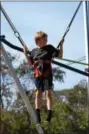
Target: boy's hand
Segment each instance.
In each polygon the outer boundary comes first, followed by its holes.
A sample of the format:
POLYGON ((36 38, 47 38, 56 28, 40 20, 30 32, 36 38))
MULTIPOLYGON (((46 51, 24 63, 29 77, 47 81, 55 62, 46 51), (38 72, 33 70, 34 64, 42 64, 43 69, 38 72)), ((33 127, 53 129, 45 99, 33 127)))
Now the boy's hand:
POLYGON ((64 41, 64 38, 62 38, 57 47, 58 48, 63 45, 64 41))
POLYGON ((28 49, 25 45, 23 49, 25 55, 27 55, 27 53, 28 49))
POLYGON ((62 38, 60 42, 60 45, 63 45, 64 41, 64 38, 62 38))

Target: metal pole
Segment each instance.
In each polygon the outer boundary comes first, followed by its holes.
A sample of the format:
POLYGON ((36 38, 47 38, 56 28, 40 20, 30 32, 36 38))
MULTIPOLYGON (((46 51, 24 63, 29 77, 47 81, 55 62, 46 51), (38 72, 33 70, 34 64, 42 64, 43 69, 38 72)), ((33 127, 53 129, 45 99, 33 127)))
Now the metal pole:
MULTIPOLYGON (((85 40, 85 50, 86 58, 86 62, 89 63, 89 1, 84 1, 83 4, 83 8, 84 22, 84 26, 85 40)), ((88 120, 89 118, 89 77, 87 77, 87 84, 88 98, 88 120)), ((88 67, 89 69, 89 66, 87 66, 88 67)))
POLYGON ((9 68, 11 72, 12 77, 13 77, 18 88, 18 90, 27 108, 28 112, 31 117, 31 118, 36 125, 36 128, 39 134, 44 134, 43 130, 40 124, 37 123, 37 120, 36 115, 31 105, 27 96, 26 95, 25 91, 24 91, 18 78, 15 71, 14 70, 14 69, 11 63, 5 50, 2 44, 0 43, 2 51, 2 53, 4 57, 5 61, 9 68))

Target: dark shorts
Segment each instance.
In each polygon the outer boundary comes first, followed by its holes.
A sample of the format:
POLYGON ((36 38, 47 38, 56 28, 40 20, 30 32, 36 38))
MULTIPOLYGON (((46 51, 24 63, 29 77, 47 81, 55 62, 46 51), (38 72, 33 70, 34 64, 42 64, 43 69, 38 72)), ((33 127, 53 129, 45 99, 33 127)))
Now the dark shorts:
POLYGON ((53 80, 52 76, 50 77, 41 78, 39 77, 35 78, 35 85, 38 90, 42 90, 43 93, 45 90, 52 89, 53 87, 53 80))

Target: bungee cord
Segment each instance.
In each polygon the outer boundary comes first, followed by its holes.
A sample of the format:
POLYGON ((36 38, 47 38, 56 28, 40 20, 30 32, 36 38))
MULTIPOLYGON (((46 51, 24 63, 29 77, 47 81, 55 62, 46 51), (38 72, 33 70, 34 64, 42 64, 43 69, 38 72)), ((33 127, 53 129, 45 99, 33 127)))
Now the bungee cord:
MULTIPOLYGON (((63 39, 64 39, 69 31, 72 24, 77 13, 82 3, 82 2, 81 0, 72 18, 67 28, 66 29, 66 30, 62 38, 63 39)), ((59 43, 57 47, 58 49, 61 43, 59 43)))

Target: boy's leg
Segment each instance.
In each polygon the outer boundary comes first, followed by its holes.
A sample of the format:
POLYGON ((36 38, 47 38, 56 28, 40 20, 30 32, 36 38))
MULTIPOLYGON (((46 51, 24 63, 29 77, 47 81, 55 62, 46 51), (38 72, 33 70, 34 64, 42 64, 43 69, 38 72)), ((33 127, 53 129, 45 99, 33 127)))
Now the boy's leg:
POLYGON ((45 82, 46 96, 46 100, 48 113, 47 120, 49 123, 51 121, 52 113, 52 92, 53 82, 52 84, 53 79, 52 74, 51 76, 47 78, 44 80, 45 82))
POLYGON ((35 102, 35 106, 37 118, 37 122, 41 123, 39 122, 41 122, 40 111, 42 103, 42 91, 41 90, 37 90, 36 93, 35 102))
POLYGON ((47 91, 46 89, 46 94, 47 106, 48 113, 47 120, 49 123, 51 121, 52 113, 52 91, 53 90, 49 89, 47 91))
POLYGON ((49 90, 46 90, 46 95, 47 105, 47 109, 50 110, 52 109, 52 94, 51 96, 52 92, 51 94, 52 90, 51 89, 47 89, 49 90))
POLYGON ((40 111, 42 104, 42 95, 43 83, 42 79, 38 78, 35 78, 35 84, 37 89, 35 99, 35 107, 37 116, 37 120, 40 124, 41 120, 40 115, 40 111))
POLYGON ((37 90, 36 92, 35 101, 35 109, 40 109, 42 105, 42 91, 41 90, 37 90))

